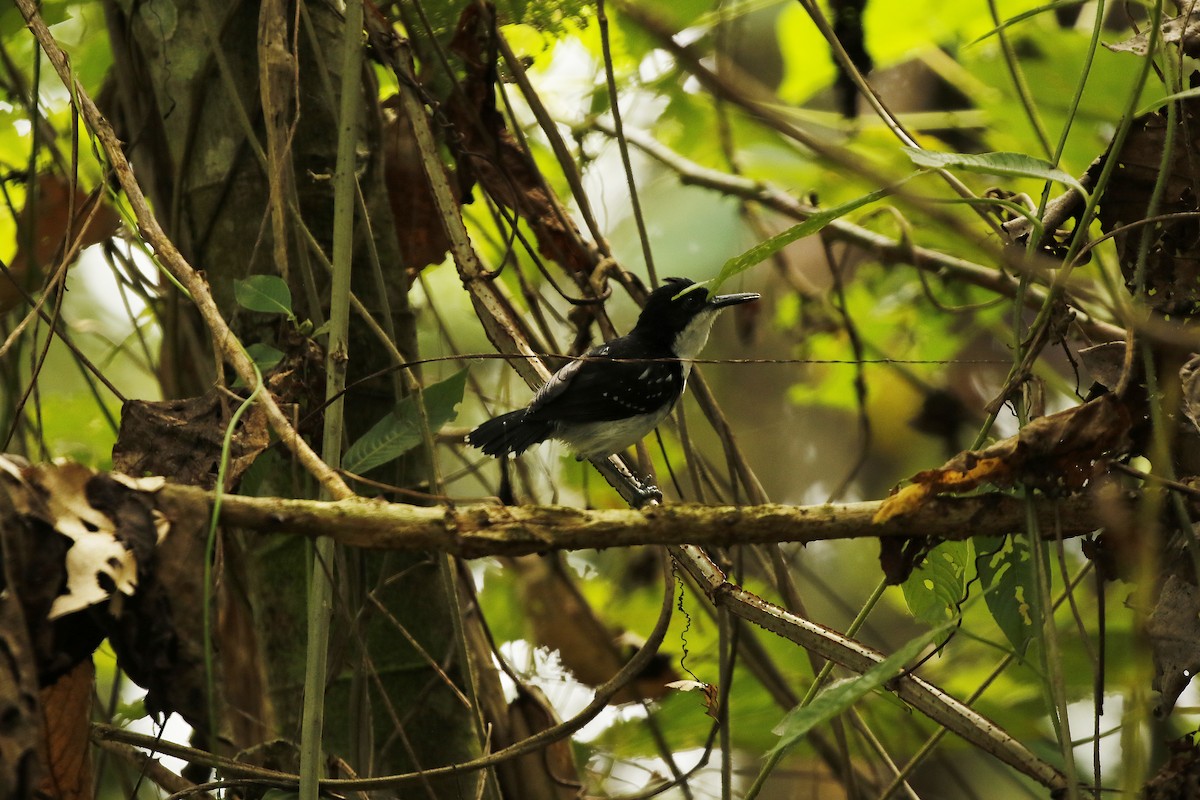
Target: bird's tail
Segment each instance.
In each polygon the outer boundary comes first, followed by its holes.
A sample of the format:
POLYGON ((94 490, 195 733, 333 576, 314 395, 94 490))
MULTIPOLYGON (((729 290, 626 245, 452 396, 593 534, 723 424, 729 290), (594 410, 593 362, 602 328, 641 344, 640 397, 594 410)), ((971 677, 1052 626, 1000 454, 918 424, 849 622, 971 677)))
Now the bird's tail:
POLYGON ((523 419, 526 413, 526 409, 519 409, 484 422, 467 435, 468 442, 490 456, 503 456, 509 453, 520 454, 533 445, 541 442, 550 437, 553 431, 552 424, 545 421, 523 419))

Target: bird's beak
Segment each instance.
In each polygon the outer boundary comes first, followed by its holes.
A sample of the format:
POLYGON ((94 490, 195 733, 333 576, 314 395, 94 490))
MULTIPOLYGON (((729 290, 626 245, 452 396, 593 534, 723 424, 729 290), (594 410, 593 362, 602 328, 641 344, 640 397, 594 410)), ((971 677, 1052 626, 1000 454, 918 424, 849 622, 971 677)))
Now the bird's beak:
POLYGON ((738 293, 734 294, 720 295, 712 298, 709 303, 711 307, 718 308, 754 301, 760 299, 761 295, 758 293, 738 293))

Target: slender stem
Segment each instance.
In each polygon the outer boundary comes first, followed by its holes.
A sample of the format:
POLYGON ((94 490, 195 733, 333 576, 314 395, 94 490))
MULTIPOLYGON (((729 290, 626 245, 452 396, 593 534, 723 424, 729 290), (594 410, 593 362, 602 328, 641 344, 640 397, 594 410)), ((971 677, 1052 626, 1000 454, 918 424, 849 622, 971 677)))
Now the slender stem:
MULTIPOLYGON (((196 306, 220 354, 249 386, 258 386, 253 363, 221 314, 204 279, 186 260, 165 233, 144 194, 114 130, 84 88, 74 77, 67 57, 50 32, 39 12, 35 0, 15 0, 17 6, 63 84, 69 88, 88 126, 112 168, 114 174, 129 203, 143 239, 153 248, 153 258, 196 306)), ((337 473, 321 460, 292 426, 290 421, 268 391, 257 397, 273 429, 305 469, 337 499, 352 497, 353 493, 337 473)))
MULTIPOLYGON (((948 731, 944 728, 938 728, 918 749, 888 786, 879 795, 880 800, 885 800, 898 788, 901 781, 913 773, 933 751, 948 731)), ((967 699, 964 704, 969 707, 973 705, 1006 669, 1017 659, 1015 651, 1010 650, 967 699)), ((1075 588, 1092 569, 1092 562, 1087 562, 1073 578, 1065 582, 1064 592, 1054 601, 1053 607, 1056 611, 1075 588)))
POLYGON ((1049 155, 1051 151, 1048 135, 1029 88, 1028 83, 1021 69, 1019 60, 1008 35, 1007 29, 1003 26, 995 0, 988 0, 988 7, 996 27, 996 32, 1004 59, 1022 108, 1032 127, 1035 135, 1044 153, 1049 155))
MULTIPOLYGON (((881 598, 888 585, 886 580, 880 580, 872 593, 849 626, 844 634, 848 639, 853 638, 865 623, 870 613, 881 598)), ((777 767, 786 750, 777 748, 767 759, 753 783, 744 796, 744 800, 754 800, 760 793, 768 776, 777 767)), ((821 669, 803 699, 799 702, 799 708, 810 704, 836 665, 833 661, 829 659, 821 669)))
MULTIPOLYGON (((335 470, 340 464, 344 425, 344 392, 348 359, 348 336, 355 211, 357 200, 355 173, 362 61, 363 13, 362 0, 348 0, 346 4, 343 40, 339 126, 334 184, 333 250, 326 394, 329 403, 325 411, 322 450, 323 460, 335 470)), ((308 635, 301 737, 300 800, 317 800, 321 775, 321 750, 328 643, 332 613, 334 540, 322 536, 316 541, 308 602, 308 635)))
POLYGON ((732 800, 733 782, 733 752, 731 718, 728 707, 728 700, 732 686, 733 674, 732 666, 733 650, 732 638, 736 627, 735 619, 726 607, 717 607, 718 630, 720 693, 724 696, 718 707, 721 766, 721 800, 732 800))
POLYGON ((213 640, 212 611, 214 581, 212 572, 216 556, 217 531, 225 489, 226 478, 230 457, 233 435, 242 416, 255 401, 262 388, 261 379, 246 399, 240 404, 231 417, 223 439, 206 540, 203 574, 202 620, 206 697, 210 741, 215 741, 220 728, 218 711, 215 660, 212 646, 213 640))
POLYGON ((604 0, 597 0, 597 18, 601 41, 610 107, 613 119, 617 142, 630 196, 631 209, 637 228, 650 283, 652 287, 657 287, 659 283, 651 248, 630 159, 628 144, 623 134, 623 124, 619 107, 618 92, 614 71, 608 23, 604 0))
POLYGON ((1034 612, 1040 617, 1038 631, 1043 645, 1040 649, 1044 676, 1044 687, 1050 701, 1049 715, 1062 751, 1064 772, 1067 778, 1067 797, 1077 800, 1079 790, 1071 738, 1061 649, 1054 617, 1055 608, 1052 599, 1051 577, 1048 567, 1048 560, 1030 490, 1025 490, 1027 514, 1026 531, 1030 543, 1035 605, 1034 612))

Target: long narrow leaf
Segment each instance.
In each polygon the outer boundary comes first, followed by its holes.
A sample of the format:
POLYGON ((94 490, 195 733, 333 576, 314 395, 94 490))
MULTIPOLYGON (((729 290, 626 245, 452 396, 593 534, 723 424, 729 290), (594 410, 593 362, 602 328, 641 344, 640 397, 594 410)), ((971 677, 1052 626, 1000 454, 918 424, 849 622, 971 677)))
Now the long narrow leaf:
POLYGON ((947 153, 903 147, 904 151, 917 166, 939 169, 957 168, 965 171, 996 175, 1031 178, 1052 181, 1063 184, 1079 192, 1086 199, 1089 193, 1073 176, 1043 160, 1022 153, 996 152, 977 154, 947 153))
POLYGON ((789 748, 806 735, 811 729, 828 721, 846 711, 863 697, 897 676, 913 661, 922 650, 945 633, 952 623, 945 623, 913 639, 858 677, 840 682, 825 690, 806 706, 799 706, 790 711, 773 730, 781 738, 767 755, 789 748))
POLYGON ((992 29, 968 43, 968 46, 977 44, 1007 28, 1025 20, 1044 13, 1066 7, 1082 4, 1088 0, 1054 0, 1056 1, 1026 11, 1004 20, 1000 25, 992 29))
POLYGON ((708 291, 714 295, 723 282, 768 258, 792 242, 818 232, 831 222, 859 208, 879 200, 889 195, 894 191, 894 187, 886 187, 835 207, 817 212, 802 222, 754 246, 740 255, 730 259, 725 263, 708 291))

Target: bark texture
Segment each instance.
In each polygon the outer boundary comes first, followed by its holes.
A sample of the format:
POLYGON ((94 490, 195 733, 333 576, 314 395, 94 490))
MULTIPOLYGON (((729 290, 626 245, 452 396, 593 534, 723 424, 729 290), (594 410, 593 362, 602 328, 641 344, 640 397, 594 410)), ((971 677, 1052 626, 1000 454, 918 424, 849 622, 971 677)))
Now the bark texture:
MULTIPOLYGON (((324 321, 333 206, 331 181, 336 151, 341 19, 332 6, 206 0, 196 3, 111 1, 106 5, 116 62, 104 109, 114 120, 166 230, 195 267, 204 270, 218 304, 244 343, 264 342, 285 351, 297 335, 286 319, 245 312, 234 301, 234 281, 256 273, 280 274, 289 282, 297 318, 324 321), (272 173, 278 205, 272 215, 272 173)), ((456 599, 436 556, 405 554, 380 558, 341 553, 336 564, 315 567, 334 570, 340 593, 335 606, 325 729, 326 751, 343 759, 359 774, 407 771, 469 760, 481 752, 475 715, 463 712, 462 696, 473 696, 455 633, 456 599)), ((261 737, 298 738, 305 641, 304 604, 309 549, 299 538, 225 536, 221 654, 230 693, 225 725, 239 748, 261 737)), ((358 219, 352 287, 376 318, 388 306, 401 351, 413 357, 415 337, 384 187, 378 94, 368 69, 361 78, 364 114, 357 121, 360 183, 370 226, 358 219), (382 278, 373 270, 372 250, 384 268, 382 278)), ((200 395, 214 379, 208 338, 180 298, 169 302, 163 361, 168 387, 179 396, 200 395)), ((396 401, 392 380, 359 384, 347 397, 351 440, 390 410, 396 401)), ((276 457, 262 462, 248 478, 263 493, 303 496, 312 490, 289 464, 276 457)), ((351 327, 349 381, 384 367, 386 354, 361 323, 351 327)), ((476 777, 431 784, 438 796, 476 796, 476 777)), ((401 468, 384 477, 391 482, 413 480, 401 468)), ((319 395, 323 375, 305 376, 319 395)))

